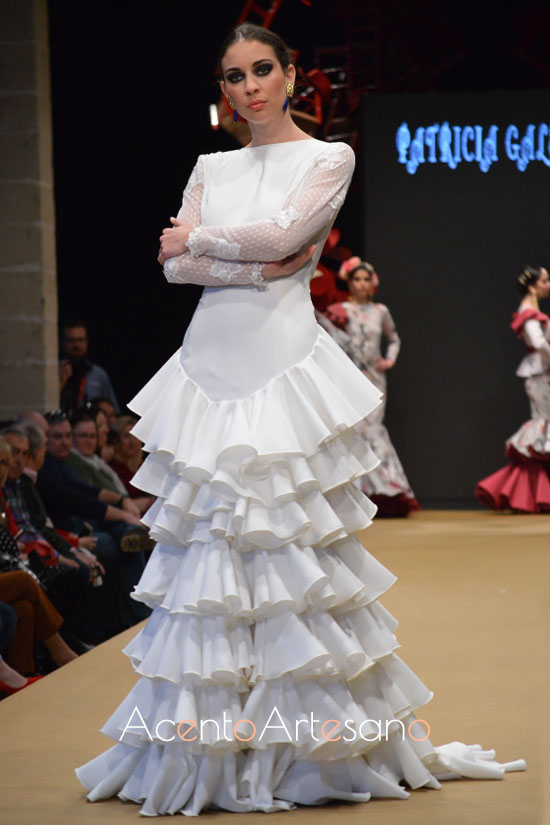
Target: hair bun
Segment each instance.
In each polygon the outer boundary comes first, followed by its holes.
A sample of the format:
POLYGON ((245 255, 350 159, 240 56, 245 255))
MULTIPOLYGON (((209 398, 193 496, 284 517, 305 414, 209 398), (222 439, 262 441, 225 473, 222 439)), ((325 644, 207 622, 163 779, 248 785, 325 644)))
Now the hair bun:
POLYGON ((522 295, 526 295, 529 287, 535 285, 542 273, 542 267, 538 266, 525 266, 516 281, 519 290, 522 295))

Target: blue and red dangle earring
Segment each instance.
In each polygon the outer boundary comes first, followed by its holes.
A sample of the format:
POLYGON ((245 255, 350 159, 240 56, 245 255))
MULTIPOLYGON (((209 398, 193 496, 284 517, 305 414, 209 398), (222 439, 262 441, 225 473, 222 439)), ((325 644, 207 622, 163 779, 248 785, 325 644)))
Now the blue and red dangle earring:
POLYGON ((233 110, 233 123, 236 124, 238 120, 238 113, 232 100, 230 96, 228 94, 227 99, 230 106, 233 110))
POLYGON ((287 80, 285 89, 286 93, 285 100, 283 106, 283 111, 286 112, 289 104, 289 102, 292 97, 294 93, 294 84, 287 80))

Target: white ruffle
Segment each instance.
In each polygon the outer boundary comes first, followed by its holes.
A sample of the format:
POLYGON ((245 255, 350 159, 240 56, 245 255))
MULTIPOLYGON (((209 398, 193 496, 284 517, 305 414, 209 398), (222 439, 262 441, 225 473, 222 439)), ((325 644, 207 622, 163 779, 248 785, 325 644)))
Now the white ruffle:
POLYGON ((504 763, 500 763, 495 760, 496 753, 494 749, 483 750, 481 744, 469 745, 459 742, 453 742, 436 748, 436 761, 433 767, 434 771, 439 779, 455 779, 463 777, 475 779, 502 779, 505 773, 525 770, 527 766, 525 759, 519 759, 504 763))
POLYGON ((157 607, 146 626, 123 651, 130 657, 137 672, 150 679, 166 680, 176 684, 223 684, 247 690, 260 680, 276 680, 288 674, 295 680, 332 676, 352 680, 399 647, 394 631, 396 620, 376 602, 335 617, 327 611, 315 612, 307 611, 301 614, 285 613, 258 620, 252 629, 244 619, 236 620, 231 616, 172 613, 157 607))
POLYGON ((213 753, 203 756, 182 753, 179 745, 153 745, 145 749, 119 743, 76 772, 83 786, 90 788, 89 799, 93 801, 118 794, 121 799, 144 804, 139 812, 143 815, 174 814, 198 815, 204 808, 212 806, 239 813, 254 811, 272 812, 294 808, 295 804, 319 805, 335 799, 354 802, 365 802, 374 797, 406 799, 410 794, 399 784, 404 778, 411 788, 439 788, 439 784, 426 767, 426 762, 441 770, 460 759, 460 767, 479 778, 499 778, 507 771, 525 769, 523 760, 502 764, 487 760, 494 752, 483 752, 480 747, 453 743, 426 754, 421 762, 416 749, 409 742, 398 739, 394 742, 382 742, 364 758, 350 758, 327 762, 296 761, 293 746, 281 744, 262 750, 251 750, 245 753, 220 755, 213 753))
MULTIPOLYGON (((264 737, 251 748, 239 753, 245 745, 229 735, 227 741, 208 736, 215 726, 205 725, 201 745, 179 741, 164 744, 127 731, 122 741, 77 771, 78 778, 89 789, 91 801, 118 794, 122 798, 144 803, 140 813, 147 815, 181 812, 192 815, 213 804, 234 811, 290 809, 294 803, 321 804, 331 799, 366 801, 372 796, 406 798, 408 793, 400 784, 403 779, 412 787, 439 787, 425 763, 436 763, 435 751, 428 740, 415 742, 391 728, 388 741, 379 741, 380 729, 365 720, 389 721, 399 717, 406 728, 414 724, 414 717, 403 708, 403 693, 393 693, 389 685, 397 676, 410 695, 407 705, 428 701, 431 694, 402 662, 392 655, 390 662, 378 664, 373 670, 348 684, 332 680, 296 682, 290 677, 260 683, 252 689, 242 711, 236 694, 222 686, 202 686, 199 690, 142 679, 102 730, 118 741, 135 707, 140 707, 152 734, 156 724, 166 719, 218 719, 222 730, 221 709, 226 709, 232 723, 248 718, 258 721, 257 738, 264 737), (363 733, 352 742, 326 742, 317 730, 314 738, 302 724, 296 737, 295 721, 311 718, 347 720, 363 733), (269 718, 275 706, 279 716, 269 718), (277 726, 281 719, 285 728, 277 726)), ((243 738, 250 735, 248 723, 236 729, 243 738)), ((171 733, 164 723, 161 735, 167 739, 171 733)))
MULTIPOLYGON (((185 372, 180 362, 180 351, 176 352, 128 405, 142 417, 132 432, 143 441, 146 452, 158 454, 157 459, 162 465, 196 483, 212 478, 218 467, 240 468, 248 474, 259 475, 271 464, 288 457, 314 457, 323 445, 349 430, 380 404, 382 394, 363 377, 346 355, 324 334, 319 336, 312 351, 305 359, 274 378, 261 389, 245 398, 213 402, 185 372)), ((141 484, 149 472, 162 484, 161 465, 151 466, 148 458, 135 480, 141 484)))
POLYGON ((159 496, 142 520, 155 540, 174 545, 185 546, 193 542, 208 544, 215 539, 229 541, 240 552, 256 547, 277 548, 294 541, 304 545, 326 545, 370 526, 377 507, 351 482, 325 494, 314 492, 302 497, 291 498, 271 507, 252 496, 237 496, 233 502, 216 495, 210 485, 203 485, 202 490, 172 477, 173 487, 166 499, 159 496))
POLYGON ((143 416, 133 431, 150 454, 134 478, 133 484, 159 498, 142 519, 156 541, 184 546, 194 542, 210 543, 214 538, 228 541, 238 550, 281 547, 296 541, 303 545, 326 545, 369 526, 377 508, 359 491, 354 481, 378 465, 376 457, 351 428, 380 403, 380 392, 365 381, 346 356, 320 335, 311 354, 248 398, 213 403, 184 372, 177 353, 129 405, 143 416))
MULTIPOLYGON (((399 730, 395 720, 402 720, 405 726, 414 721, 414 709, 430 700, 432 695, 419 679, 395 654, 392 653, 349 682, 337 677, 321 677, 297 680, 289 672, 279 678, 258 681, 241 701, 238 687, 224 684, 194 683, 187 679, 181 684, 162 679, 141 678, 104 725, 102 732, 113 740, 140 747, 174 737, 178 742, 174 725, 183 720, 196 720, 196 741, 181 742, 182 751, 203 754, 210 751, 224 753, 247 749, 264 749, 274 744, 291 744, 295 751, 295 758, 317 760, 346 758, 371 751, 385 736, 388 722, 389 743, 393 742, 399 730), (320 725, 327 720, 350 721, 354 730, 363 734, 341 736, 339 741, 329 742, 320 735, 320 725), (310 733, 309 723, 312 718, 317 720, 316 737, 310 733), (253 734, 248 722, 238 725, 239 720, 251 720, 257 728, 253 734), (200 720, 208 720, 199 734, 200 720), (400 686, 391 685, 396 676, 400 681, 400 686), (252 741, 244 741, 253 735, 252 741)), ((434 750, 427 739, 418 743, 421 758, 434 750)), ((423 729, 418 738, 422 739, 427 735, 423 729)))
POLYGON ((293 542, 282 548, 240 553, 223 541, 215 541, 207 546, 195 541, 187 549, 157 544, 133 596, 151 607, 159 606, 170 612, 228 615, 253 621, 284 611, 299 613, 314 606, 337 613, 373 602, 395 582, 395 576, 363 548, 357 539, 350 537, 325 547, 299 546, 293 542))
POLYGON ((177 613, 172 614, 157 607, 147 624, 123 651, 131 659, 137 673, 150 679, 159 679, 182 685, 185 678, 189 684, 212 684, 229 685, 242 691, 248 688, 255 659, 252 637, 249 625, 242 620, 237 622, 224 616, 202 616, 177 613))
POLYGON ((415 711, 433 695, 397 655, 396 620, 376 600, 396 579, 349 534, 368 526, 377 508, 358 490, 357 480, 377 465, 377 460, 353 427, 380 404, 380 395, 323 332, 310 355, 247 398, 213 402, 184 371, 177 352, 130 404, 142 417, 133 430, 150 454, 133 482, 158 498, 143 519, 158 542, 133 596, 154 608, 146 627, 124 649, 141 678, 106 723, 102 731, 118 744, 77 771, 91 801, 115 795, 141 803, 143 816, 181 812, 191 816, 212 805, 235 812, 284 810, 300 804, 321 804, 331 799, 366 801, 372 796, 408 797, 401 784, 439 788, 434 769, 447 773, 452 762, 441 760, 421 729, 417 741, 390 728, 387 740, 379 737, 386 723, 415 725, 415 711), (350 721, 364 736, 329 742, 294 726, 311 719, 350 721), (181 720, 208 720, 198 742, 166 741, 181 720), (250 718, 261 730, 276 707, 287 729, 271 728, 248 743, 249 723, 224 728, 223 713, 234 723, 250 718))
MULTIPOLYGON (((119 743, 76 772, 83 786, 90 788, 89 799, 94 801, 118 794, 121 799, 142 803, 140 814, 147 816, 182 813, 191 816, 197 815, 208 806, 241 813, 255 811, 271 812, 293 809, 296 804, 317 805, 333 799, 355 802, 366 802, 373 796, 407 799, 409 793, 399 785, 398 774, 384 765, 371 767, 366 760, 353 758, 331 762, 307 762, 293 761, 293 747, 288 745, 278 745, 263 751, 250 750, 245 754, 229 754, 220 758, 213 754, 203 756, 183 755, 178 745, 151 745, 147 750, 119 743)), ((405 754, 400 762, 407 762, 405 754)))
POLYGON ((506 442, 506 447, 508 451, 512 451, 523 456, 529 460, 536 459, 546 461, 550 460, 550 420, 539 418, 537 419, 531 419, 524 423, 506 442))

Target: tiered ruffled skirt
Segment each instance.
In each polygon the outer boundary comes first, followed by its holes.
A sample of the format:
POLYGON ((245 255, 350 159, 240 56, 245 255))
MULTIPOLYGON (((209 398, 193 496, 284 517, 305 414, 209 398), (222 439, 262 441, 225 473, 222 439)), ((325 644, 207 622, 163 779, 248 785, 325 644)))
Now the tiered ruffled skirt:
POLYGON ((525 381, 526 392, 530 402, 531 418, 520 427, 506 442, 506 454, 510 460, 510 463, 478 483, 475 493, 481 502, 497 510, 509 509, 525 513, 550 512, 550 374, 545 373, 529 377, 525 381))
POLYGON ((380 403, 380 395, 322 330, 310 355, 246 399, 212 402, 184 372, 177 352, 131 403, 142 417, 134 431, 150 454, 133 483, 159 498, 144 518, 157 545, 134 595, 154 609, 146 626, 125 649, 140 679, 102 729, 117 744, 76 772, 92 800, 113 796, 141 803, 141 814, 197 813, 211 805, 234 811, 271 811, 335 799, 366 801, 372 796, 407 797, 404 785, 439 787, 429 769, 436 755, 413 711, 428 702, 432 694, 397 656, 396 620, 376 601, 396 579, 351 535, 369 525, 376 509, 358 488, 357 480, 378 462, 353 427, 380 403))

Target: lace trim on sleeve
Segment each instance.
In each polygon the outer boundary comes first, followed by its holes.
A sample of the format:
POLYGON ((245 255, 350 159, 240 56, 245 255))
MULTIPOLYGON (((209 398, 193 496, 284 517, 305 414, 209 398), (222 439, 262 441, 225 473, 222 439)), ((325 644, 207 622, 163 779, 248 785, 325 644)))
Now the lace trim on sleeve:
POLYGON ((266 288, 268 281, 262 277, 262 264, 255 262, 252 263, 251 280, 252 284, 253 284, 259 288, 266 288))
MULTIPOLYGON (((215 260, 210 269, 210 274, 214 277, 228 284, 239 284, 244 282, 239 278, 239 274, 243 272, 243 266, 239 263, 233 261, 221 260, 215 260)), ((247 281, 258 287, 265 287, 268 283, 262 276, 262 265, 259 263, 252 263, 248 276, 247 281)))
POLYGON ((210 274, 214 277, 225 283, 233 283, 236 279, 238 274, 242 269, 241 265, 235 262, 220 260, 215 260, 210 269, 210 274))
POLYGON ((319 168, 332 170, 341 166, 347 162, 349 158, 349 147, 347 146, 334 144, 331 148, 320 153, 315 160, 315 165, 321 167, 319 168))
POLYGON ((184 281, 180 278, 180 257, 171 257, 166 260, 163 265, 163 272, 168 282, 175 283, 184 281))
POLYGON ((164 265, 164 273, 167 280, 173 283, 192 283, 205 286, 240 285, 253 285, 259 288, 265 288, 269 282, 262 277, 263 264, 256 262, 252 263, 221 260, 203 256, 198 260, 193 258, 187 253, 183 255, 167 259, 164 265))
POLYGON ((211 250, 210 254, 215 257, 226 259, 234 260, 239 258, 240 251, 240 247, 238 243, 232 243, 222 238, 211 237, 209 236, 207 227, 198 226, 189 234, 187 245, 192 256, 196 258, 202 254, 201 249, 201 241, 208 240, 211 250))
POLYGON ((301 216, 300 212, 295 207, 291 205, 270 219, 271 221, 284 230, 288 229, 294 221, 299 220, 301 216))

